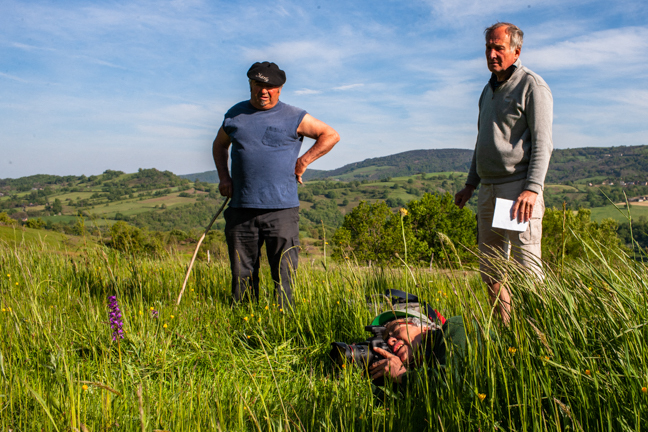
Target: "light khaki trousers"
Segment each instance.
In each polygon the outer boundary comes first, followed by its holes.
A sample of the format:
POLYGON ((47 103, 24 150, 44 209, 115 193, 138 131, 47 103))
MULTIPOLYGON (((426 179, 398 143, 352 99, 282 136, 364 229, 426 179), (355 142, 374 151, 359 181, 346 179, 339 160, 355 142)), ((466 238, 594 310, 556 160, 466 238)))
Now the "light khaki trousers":
POLYGON ((545 208, 542 192, 538 195, 527 230, 523 232, 519 232, 496 228, 492 228, 492 224, 496 197, 515 201, 523 191, 526 179, 502 184, 481 184, 478 196, 478 235, 479 249, 482 255, 479 263, 483 281, 490 283, 501 281, 503 276, 491 258, 507 258, 511 257, 542 280, 543 276, 541 260, 542 219, 545 208))

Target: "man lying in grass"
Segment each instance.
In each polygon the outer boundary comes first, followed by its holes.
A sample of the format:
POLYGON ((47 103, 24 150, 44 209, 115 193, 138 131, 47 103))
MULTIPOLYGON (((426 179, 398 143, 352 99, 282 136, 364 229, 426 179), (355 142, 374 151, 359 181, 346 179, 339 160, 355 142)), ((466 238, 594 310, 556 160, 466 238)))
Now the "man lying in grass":
POLYGON ((383 377, 389 377, 392 381, 404 385, 413 369, 425 364, 429 367, 436 367, 445 368, 449 348, 453 348, 458 357, 464 357, 466 348, 466 333, 462 316, 448 318, 441 328, 421 322, 418 318, 410 317, 390 321, 386 326, 383 334, 383 338, 394 354, 380 348, 375 348, 374 351, 384 357, 370 366, 369 371, 373 380, 383 377))

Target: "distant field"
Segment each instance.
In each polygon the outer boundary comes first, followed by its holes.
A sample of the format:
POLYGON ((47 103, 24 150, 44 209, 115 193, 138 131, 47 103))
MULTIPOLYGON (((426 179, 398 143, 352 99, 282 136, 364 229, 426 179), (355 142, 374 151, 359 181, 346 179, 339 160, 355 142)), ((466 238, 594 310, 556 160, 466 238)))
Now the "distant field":
POLYGON ((547 184, 544 189, 548 189, 552 191, 550 192, 573 192, 577 193, 581 191, 577 188, 572 186, 564 185, 551 185, 547 184))
MULTIPOLYGON (((603 207, 591 208, 592 215, 592 219, 599 222, 606 218, 611 218, 621 222, 627 222, 625 205, 621 205, 617 206, 624 212, 622 213, 612 205, 610 205, 603 207)), ((636 220, 643 216, 644 217, 648 217, 648 204, 640 203, 630 204, 630 213, 633 219, 636 220)))
MULTIPOLYGON (((39 218, 46 222, 50 221, 53 223, 61 223, 65 224, 74 223, 78 220, 78 216, 62 215, 60 216, 43 216, 39 218)), ((97 214, 94 222, 89 218, 84 218, 84 222, 86 227, 90 227, 95 225, 99 226, 110 225, 115 222, 112 220, 107 220, 105 215, 101 214, 97 214)), ((92 214, 92 210, 88 212, 92 214)), ((37 218, 31 218, 34 219, 39 219, 37 218)))
MULTIPOLYGON (((0 244, 6 244, 12 247, 25 244, 38 245, 57 248, 56 249, 68 247, 75 248, 83 243, 83 239, 75 236, 67 236, 58 232, 26 228, 20 227, 14 228, 7 226, 0 226, 0 244)), ((86 245, 96 245, 92 240, 86 239, 86 245)))
POLYGON ((349 173, 336 176, 334 178, 342 180, 355 180, 357 175, 372 175, 378 173, 382 171, 388 171, 394 168, 390 166, 381 166, 379 167, 365 167, 357 169, 349 173))
POLYGON ((52 202, 57 198, 63 202, 68 199, 75 200, 85 200, 90 198, 96 191, 86 191, 82 192, 72 192, 61 194, 55 194, 49 197, 51 202, 52 202))

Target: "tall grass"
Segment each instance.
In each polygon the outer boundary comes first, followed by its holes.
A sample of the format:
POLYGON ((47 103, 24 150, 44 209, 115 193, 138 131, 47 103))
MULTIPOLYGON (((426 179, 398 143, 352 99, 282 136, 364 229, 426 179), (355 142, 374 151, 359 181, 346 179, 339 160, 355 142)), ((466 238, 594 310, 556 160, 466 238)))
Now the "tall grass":
POLYGON ((394 430, 513 430, 517 431, 556 430, 648 430, 648 292, 646 267, 624 256, 609 256, 605 251, 590 249, 581 261, 567 265, 560 274, 548 267, 546 281, 538 282, 510 264, 500 263, 514 298, 512 325, 504 328, 488 306, 486 290, 477 274, 463 269, 444 271, 362 268, 350 262, 340 266, 303 263, 296 277, 295 308, 282 312, 272 297, 272 282, 268 273, 262 274, 263 298, 257 303, 231 307, 228 263, 197 263, 180 306, 174 306, 188 261, 173 254, 161 260, 126 256, 104 249, 82 249, 71 256, 40 243, 17 247, 0 246, 0 431, 132 430, 208 431, 303 430, 377 431, 394 430), (463 315, 469 334, 469 347, 462 361, 454 351, 444 374, 422 368, 406 390, 378 392, 369 379, 354 368, 334 369, 327 357, 331 341, 355 342, 367 338, 363 328, 385 306, 381 294, 387 288, 404 289, 425 298, 446 316, 463 315), (124 319, 125 339, 112 342, 106 297, 116 294, 124 319))

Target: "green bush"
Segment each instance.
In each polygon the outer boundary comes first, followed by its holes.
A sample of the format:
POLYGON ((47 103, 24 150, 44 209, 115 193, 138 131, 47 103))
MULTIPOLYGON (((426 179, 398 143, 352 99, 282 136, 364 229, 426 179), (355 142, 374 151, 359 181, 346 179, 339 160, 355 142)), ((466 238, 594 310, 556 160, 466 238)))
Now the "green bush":
POLYGON ((434 253, 434 262, 444 266, 459 260, 463 263, 477 261, 473 254, 476 247, 476 222, 474 214, 468 208, 458 209, 450 193, 442 195, 425 194, 421 199, 412 201, 396 215, 392 213, 387 203, 380 201, 374 204, 369 204, 363 201, 346 216, 342 225, 333 238, 335 248, 334 257, 340 259, 352 255, 361 262, 396 263, 407 254, 407 264, 428 264, 434 253), (441 238, 451 241, 451 246, 441 238))
POLYGON ((448 250, 448 245, 442 242, 439 233, 445 235, 456 247, 456 254, 463 263, 476 261, 474 254, 477 242, 477 225, 474 213, 467 208, 459 209, 454 203, 454 198, 448 192, 442 195, 426 193, 420 200, 409 201, 408 207, 412 229, 416 238, 426 243, 430 254, 426 257, 428 262, 434 252, 434 261, 444 265, 449 262, 456 262, 457 257, 454 251, 448 250))
POLYGON ((10 218, 6 212, 0 212, 0 224, 5 225, 16 225, 17 223, 18 222, 14 219, 10 218))
POLYGON ((36 219, 28 219, 25 223, 24 221, 24 226, 28 228, 38 229, 42 229, 45 225, 45 222, 40 218, 36 219))
POLYGON ((405 259, 407 255, 407 263, 415 263, 426 257, 428 253, 427 246, 414 236, 407 215, 401 219, 401 214, 393 214, 385 202, 381 201, 372 204, 362 201, 345 217, 341 228, 337 230, 332 240, 334 248, 333 257, 339 259, 355 258, 355 260, 362 262, 372 262, 380 264, 401 262, 399 258, 405 259))
POLYGON ((133 227, 122 221, 119 221, 112 225, 110 232, 111 238, 108 244, 112 248, 128 254, 135 255, 141 254, 157 256, 163 252, 163 248, 161 238, 162 233, 156 233, 152 234, 136 227, 133 227))
POLYGON ((611 253, 619 252, 622 247, 621 242, 617 234, 618 224, 614 219, 605 219, 600 223, 591 220, 591 210, 582 208, 575 212, 570 210, 564 211, 553 208, 545 211, 543 222, 542 254, 543 260, 554 263, 561 262, 563 255, 563 240, 564 242, 564 259, 569 260, 581 258, 585 255, 587 245, 601 247, 611 253))

